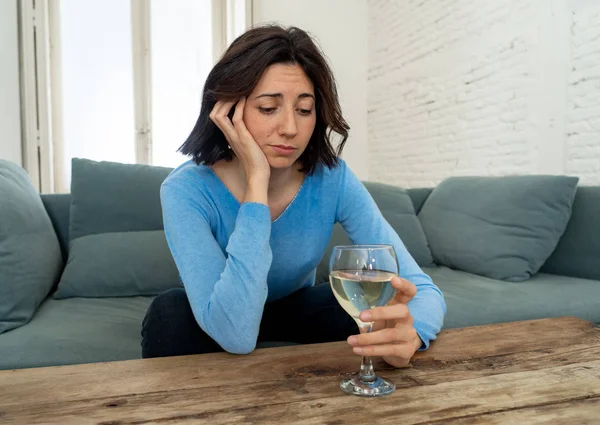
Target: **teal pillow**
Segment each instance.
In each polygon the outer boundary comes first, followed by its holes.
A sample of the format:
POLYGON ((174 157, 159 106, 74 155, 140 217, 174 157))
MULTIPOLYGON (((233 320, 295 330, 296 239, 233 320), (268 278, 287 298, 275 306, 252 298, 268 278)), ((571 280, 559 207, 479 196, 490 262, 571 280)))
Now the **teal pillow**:
POLYGON ((600 280, 600 186, 580 186, 577 191, 573 205, 571 217, 564 233, 559 242, 557 247, 541 269, 541 272, 595 280, 600 280))
POLYGON ((59 243, 51 222, 45 210, 39 195, 33 186, 26 172, 20 167, 8 161, 0 160, 0 334, 28 323, 35 313, 37 308, 46 297, 59 277, 63 264, 59 243))
POLYGON ((406 190, 408 194, 411 198, 414 208, 416 214, 418 215, 423 205, 427 198, 431 193, 433 189, 431 188, 410 188, 406 190))
POLYGON ((98 162, 85 159, 73 158, 72 163, 70 226, 69 232, 71 241, 83 236, 112 232, 163 230, 162 213, 160 199, 160 185, 172 170, 171 168, 134 164, 125 164, 110 162, 98 162))
POLYGON ((164 167, 110 162, 99 162, 75 157, 72 161, 71 202, 69 224, 69 251, 67 265, 54 297, 59 298, 78 297, 110 297, 148 295, 155 295, 179 284, 179 276, 164 236, 160 195, 160 185, 173 169, 164 167))
POLYGON ((54 295, 55 299, 74 297, 116 297, 146 295, 147 296, 156 295, 179 285, 180 281, 178 271, 170 252, 163 231, 141 231, 131 232, 107 233, 80 237, 71 243, 68 261, 57 289, 54 295))
POLYGON ((482 177, 454 177, 446 179, 435 188, 425 202, 419 214, 420 219, 436 263, 460 270, 496 279, 511 281, 523 281, 535 274, 554 250, 569 220, 578 181, 577 177, 532 175, 528 176, 482 177))
POLYGON ((432 256, 426 237, 419 219, 416 214, 411 198, 406 190, 400 187, 385 184, 369 182, 363 183, 376 203, 383 216, 400 237, 410 254, 421 267, 431 267, 435 265, 432 256))

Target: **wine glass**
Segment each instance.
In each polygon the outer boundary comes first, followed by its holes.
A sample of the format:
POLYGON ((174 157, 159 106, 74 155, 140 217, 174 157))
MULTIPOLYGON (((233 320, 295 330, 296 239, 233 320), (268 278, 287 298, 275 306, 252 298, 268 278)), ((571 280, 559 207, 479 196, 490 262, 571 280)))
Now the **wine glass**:
MULTIPOLYGON (((345 245, 347 246, 334 246, 330 261, 330 283, 335 297, 344 310, 353 317, 362 332, 371 332, 374 322, 364 322, 359 319, 360 312, 379 306, 384 306, 394 297, 397 291, 390 282, 399 272, 396 254, 392 245, 345 245)), ((370 356, 363 356, 359 373, 348 379, 342 380, 340 387, 345 393, 362 396, 377 396, 388 395, 395 391, 395 384, 379 377, 375 374, 370 356)))

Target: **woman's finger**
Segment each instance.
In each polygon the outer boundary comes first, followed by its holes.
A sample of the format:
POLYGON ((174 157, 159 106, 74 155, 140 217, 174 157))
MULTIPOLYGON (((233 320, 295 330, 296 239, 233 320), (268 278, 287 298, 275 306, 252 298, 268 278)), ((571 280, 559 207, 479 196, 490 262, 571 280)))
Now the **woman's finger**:
POLYGON ((214 122, 216 114, 222 102, 221 101, 217 101, 213 107, 209 115, 210 120, 214 122))
POLYGON ((246 97, 243 97, 238 103, 235 108, 235 111, 232 120, 233 125, 240 139, 240 141, 244 141, 252 139, 247 129, 243 120, 244 109, 246 101, 246 97))
POLYGON ((246 96, 240 100, 236 106, 236 109, 233 118, 233 124, 236 129, 241 140, 251 140, 252 137, 246 127, 243 119, 244 109, 246 102, 246 96))
POLYGON ((243 125, 243 119, 244 107, 246 102, 246 98, 244 97, 236 104, 234 114, 232 120, 233 124, 236 128, 241 125, 243 125))
POLYGON ((227 139, 229 139, 229 138, 225 131, 220 122, 220 112, 223 107, 223 104, 226 102, 221 101, 217 101, 213 107, 209 115, 209 119, 221 130, 227 139))
POLYGON ((367 356, 389 356, 398 357, 403 359, 410 360, 415 351, 411 343, 377 345, 363 346, 357 346, 353 348, 354 353, 357 354, 367 356))
POLYGON ((407 342, 413 341, 417 334, 415 329, 411 326, 401 326, 399 327, 387 328, 374 332, 350 336, 347 341, 350 345, 357 346, 367 346, 371 345, 407 342))
POLYGON ((230 144, 237 142, 238 138, 237 133, 230 120, 228 114, 235 102, 231 101, 225 102, 218 101, 211 112, 211 115, 213 111, 214 113, 212 120, 223 133, 230 144))
POLYGON ((406 279, 401 278, 396 276, 391 281, 393 287, 397 290, 397 294, 394 298, 394 300, 403 304, 407 304, 417 293, 417 287, 413 283, 406 279))
POLYGON ((217 117, 223 117, 227 116, 233 106, 236 102, 234 101, 218 101, 216 105, 215 105, 217 108, 216 113, 217 117))
POLYGON ((372 309, 363 311, 359 316, 360 320, 364 322, 367 322, 383 320, 403 320, 408 318, 410 314, 408 307, 402 303, 390 305, 372 308, 372 309))
POLYGON ((209 115, 209 117, 214 123, 218 120, 220 120, 223 115, 223 111, 226 110, 232 106, 227 105, 229 104, 232 105, 232 102, 221 101, 217 101, 213 107, 209 115))

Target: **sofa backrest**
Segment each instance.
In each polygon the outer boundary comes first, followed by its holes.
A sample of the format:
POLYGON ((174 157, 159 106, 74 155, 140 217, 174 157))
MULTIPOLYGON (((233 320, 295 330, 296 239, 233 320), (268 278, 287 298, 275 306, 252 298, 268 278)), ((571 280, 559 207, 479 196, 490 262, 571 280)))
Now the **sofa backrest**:
POLYGON ((50 218, 59 241, 62 255, 65 262, 66 263, 68 255, 69 233, 69 217, 71 198, 71 194, 42 194, 41 199, 50 218))
MULTIPOLYGON (((572 213, 564 233, 560 239, 556 248, 540 270, 540 272, 566 276, 600 280, 600 186, 578 186, 572 209, 572 213)), ((417 215, 434 188, 419 188, 417 189, 407 189, 413 203, 417 215)))
POLYGON ((600 186, 579 186, 573 203, 571 216, 566 228, 556 248, 539 272, 591 279, 600 280, 600 186))
MULTIPOLYGON (((539 272, 600 280, 600 186, 580 186, 577 191, 570 220, 564 233, 554 251, 539 272)), ((69 232, 69 218, 71 194, 52 194, 40 196, 52 222, 60 243, 61 251, 65 262, 68 254, 69 232)), ((429 188, 407 189, 417 215, 433 188, 429 188)))
MULTIPOLYGON (((50 218, 58 237, 60 243, 61 251, 64 260, 67 261, 69 238, 69 227, 71 194, 42 194, 41 198, 50 218)), ((431 188, 419 188, 415 189, 406 189, 413 203, 417 215, 432 190, 431 188)))
POLYGON ((416 214, 418 215, 423 205, 428 197, 432 193, 433 188, 411 188, 407 190, 407 194, 408 193, 412 201, 416 214))

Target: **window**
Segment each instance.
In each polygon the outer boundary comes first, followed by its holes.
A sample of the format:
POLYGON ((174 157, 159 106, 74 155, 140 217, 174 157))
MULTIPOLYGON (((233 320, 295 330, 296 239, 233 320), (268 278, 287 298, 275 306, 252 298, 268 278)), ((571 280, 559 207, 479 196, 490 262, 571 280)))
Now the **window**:
POLYGON ((151 0, 151 61, 152 81, 151 85, 152 105, 152 164, 175 167, 184 161, 185 157, 175 152, 192 130, 200 111, 201 97, 204 82, 213 64, 212 45, 212 10, 211 3, 207 1, 189 0, 168 1, 164 0, 151 0))
POLYGON ((23 58, 36 57, 30 63, 38 69, 28 74, 30 93, 23 93, 25 126, 33 128, 24 142, 32 153, 24 167, 33 175, 40 175, 40 189, 44 192, 70 192, 71 158, 76 157, 130 163, 143 163, 174 167, 187 159, 175 151, 190 134, 199 113, 204 81, 214 62, 228 44, 251 24, 251 2, 247 0, 102 0, 25 0, 21 6, 22 35, 36 34, 22 48, 23 58), (52 124, 45 128, 35 124, 40 113, 47 113, 52 124), (48 155, 39 155, 41 143, 48 150, 48 155), (46 81, 37 80, 40 76, 51 75, 46 81), (49 60, 39 61, 40 56, 49 60))
POLYGON ((54 114, 53 122, 62 128, 61 149, 56 151, 55 163, 56 171, 62 174, 56 177, 56 182, 70 182, 70 160, 75 157, 130 163, 135 163, 133 86, 131 16, 130 3, 122 0, 105 0, 101 2, 74 0, 60 0, 60 30, 58 63, 53 64, 55 70, 59 71, 62 84, 52 89, 52 96, 57 96, 61 103, 61 114, 54 114), (110 30, 106 29, 110 21, 110 30))

